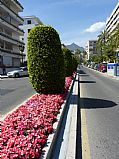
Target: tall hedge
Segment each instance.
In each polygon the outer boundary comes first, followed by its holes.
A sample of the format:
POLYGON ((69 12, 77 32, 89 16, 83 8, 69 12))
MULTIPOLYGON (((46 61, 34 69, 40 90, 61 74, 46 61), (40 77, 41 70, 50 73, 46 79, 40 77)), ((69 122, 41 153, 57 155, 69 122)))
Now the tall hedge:
POLYGON ((77 69, 78 64, 78 60, 77 60, 76 56, 72 55, 72 71, 76 71, 77 69))
POLYGON ((62 49, 64 56, 65 70, 65 76, 71 76, 72 74, 72 68, 73 70, 72 65, 73 67, 72 61, 73 63, 72 58, 72 54, 70 50, 64 47, 63 49, 62 47, 62 49))
POLYGON ((49 26, 43 25, 39 25, 31 30, 28 37, 28 65, 29 77, 33 87, 38 93, 50 94, 55 93, 62 93, 64 90, 65 79, 64 72, 64 57, 62 52, 60 39, 58 34, 55 29, 49 26))

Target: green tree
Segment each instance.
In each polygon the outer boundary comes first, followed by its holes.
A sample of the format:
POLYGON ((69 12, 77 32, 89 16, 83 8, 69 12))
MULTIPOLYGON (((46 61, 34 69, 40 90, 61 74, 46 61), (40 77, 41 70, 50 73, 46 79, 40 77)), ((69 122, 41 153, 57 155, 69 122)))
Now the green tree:
POLYGON ((72 73, 77 70, 77 67, 78 63, 77 59, 75 55, 72 55, 72 73))
POLYGON ((105 60, 106 48, 106 44, 108 35, 106 30, 102 31, 100 35, 98 37, 97 46, 97 50, 99 50, 100 56, 100 62, 103 62, 104 58, 105 60))
POLYGON ((49 94, 56 93, 62 93, 64 90, 64 85, 65 81, 64 74, 64 57, 62 52, 60 39, 58 34, 55 29, 49 26, 44 25, 40 25, 38 26, 37 26, 32 29, 31 30, 28 37, 28 65, 29 77, 34 89, 39 93, 49 94))
POLYGON ((82 58, 81 51, 78 49, 77 49, 74 54, 74 56, 78 63, 79 65, 82 61, 82 58))
POLYGON ((110 33, 106 33, 108 32, 104 30, 98 37, 97 48, 98 49, 99 49, 101 57, 101 63, 104 59, 104 61, 108 61, 113 62, 116 60, 116 51, 118 47, 119 49, 119 23, 116 28, 110 33))
POLYGON ((62 48, 62 49, 64 56, 65 72, 65 76, 71 76, 72 74, 72 55, 71 51, 67 48, 63 47, 65 48, 62 48))
POLYGON ((101 56, 99 55, 93 55, 92 58, 92 62, 99 63, 100 63, 101 59, 101 56))
POLYGON ((113 45, 114 43, 115 51, 118 47, 119 49, 119 24, 118 24, 112 33, 113 45))
POLYGON ((106 60, 110 62, 114 62, 116 59, 115 45, 114 41, 112 40, 114 40, 113 37, 114 36, 109 36, 108 39, 107 43, 106 54, 105 53, 106 57, 105 55, 106 60))

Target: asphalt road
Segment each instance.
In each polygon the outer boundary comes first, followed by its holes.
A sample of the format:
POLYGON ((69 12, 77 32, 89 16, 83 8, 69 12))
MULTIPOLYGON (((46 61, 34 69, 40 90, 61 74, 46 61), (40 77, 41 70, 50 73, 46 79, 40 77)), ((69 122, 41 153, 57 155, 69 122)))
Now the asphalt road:
POLYGON ((80 105, 81 109, 85 110, 87 126, 88 139, 89 143, 90 153, 90 159, 119 159, 119 80, 113 79, 102 74, 87 68, 82 68, 82 71, 80 71, 80 89, 81 93, 80 98, 80 105))
POLYGON ((24 77, 22 78, 5 78, 1 80, 0 81, 0 115, 4 115, 10 111, 11 111, 16 107, 22 103, 28 98, 32 96, 35 92, 32 87, 29 81, 29 78, 28 77, 24 77))

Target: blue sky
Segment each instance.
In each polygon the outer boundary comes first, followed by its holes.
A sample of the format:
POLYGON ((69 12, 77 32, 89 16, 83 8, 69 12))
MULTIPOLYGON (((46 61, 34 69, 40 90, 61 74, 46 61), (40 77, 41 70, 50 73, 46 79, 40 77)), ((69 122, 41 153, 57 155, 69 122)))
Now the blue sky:
POLYGON ((19 2, 23 5, 24 9, 22 13, 19 14, 22 16, 29 16, 34 15, 38 17, 44 24, 49 25, 55 28, 59 34, 60 36, 61 42, 65 44, 70 44, 74 42, 80 46, 85 46, 87 40, 94 39, 98 38, 97 37, 104 28, 107 17, 109 17, 112 11, 116 5, 118 1, 119 0, 19 0, 19 2))

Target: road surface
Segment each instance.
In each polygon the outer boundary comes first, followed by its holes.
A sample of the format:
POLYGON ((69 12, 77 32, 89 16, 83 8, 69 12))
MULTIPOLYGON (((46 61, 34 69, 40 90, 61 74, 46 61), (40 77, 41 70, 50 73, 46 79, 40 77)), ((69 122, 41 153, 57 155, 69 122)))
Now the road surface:
POLYGON ((32 96, 35 92, 32 87, 29 81, 29 78, 27 77, 23 77, 25 78, 5 78, 1 80, 0 81, 0 115, 4 115, 10 111, 23 102, 28 98, 32 96))
POLYGON ((102 74, 96 71, 92 70, 88 68, 83 68, 80 72, 80 103, 81 111, 85 116, 85 120, 84 117, 82 123, 85 122, 82 134, 82 139, 84 140, 84 144, 82 141, 82 145, 84 146, 85 155, 84 159, 119 159, 119 80, 113 79, 102 74))

